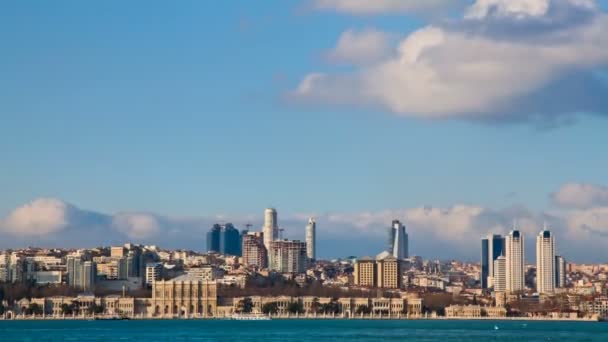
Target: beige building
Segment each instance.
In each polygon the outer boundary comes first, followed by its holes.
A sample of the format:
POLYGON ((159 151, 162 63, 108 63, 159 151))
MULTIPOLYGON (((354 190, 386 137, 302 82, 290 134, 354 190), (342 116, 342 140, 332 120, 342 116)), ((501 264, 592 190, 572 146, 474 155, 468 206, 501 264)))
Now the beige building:
MULTIPOLYGON (((381 315, 399 317, 420 317, 422 314, 422 299, 417 297, 405 298, 370 298, 349 297, 336 299, 340 310, 337 316, 348 317, 355 317, 363 306, 376 316, 381 315)), ((318 311, 320 307, 335 300, 329 297, 318 297, 308 296, 298 297, 280 296, 272 297, 250 296, 253 307, 252 312, 262 312, 262 308, 265 304, 272 303, 276 303, 278 311, 277 315, 289 315, 288 308, 290 303, 295 302, 302 301, 304 311, 303 316, 310 316, 321 315, 323 314, 315 311, 315 306, 318 311)), ((225 298, 217 308, 217 317, 225 317, 236 313, 240 303, 245 297, 236 297, 234 298, 225 298)))
POLYGON ((382 253, 376 261, 377 277, 377 287, 384 288, 400 288, 402 283, 401 274, 401 268, 398 259, 391 255, 383 255, 382 253))
POLYGON ((365 257, 355 262, 354 269, 354 279, 355 285, 366 287, 392 288, 396 289, 401 287, 402 283, 401 269, 399 260, 386 251, 377 256, 375 260, 369 257, 365 257))
POLYGON ((376 287, 376 262, 372 259, 368 257, 363 257, 355 262, 354 267, 354 281, 355 285, 366 287, 376 287))
POLYGON ((208 281, 195 278, 186 275, 167 281, 158 281, 153 283, 152 294, 152 298, 150 301, 151 309, 148 313, 148 316, 159 317, 214 317, 217 306, 217 283, 214 281, 208 281))
POLYGON ((467 318, 490 317, 506 317, 507 310, 503 307, 483 307, 479 305, 452 305, 445 308, 445 316, 449 318, 467 318))

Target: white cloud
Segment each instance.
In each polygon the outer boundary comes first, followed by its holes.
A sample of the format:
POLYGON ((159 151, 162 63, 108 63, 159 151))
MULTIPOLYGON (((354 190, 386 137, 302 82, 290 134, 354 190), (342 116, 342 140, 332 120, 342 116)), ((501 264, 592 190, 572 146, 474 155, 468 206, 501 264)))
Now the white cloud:
POLYGON ((398 115, 433 119, 446 118, 458 118, 492 120, 538 118, 550 119, 562 115, 571 115, 583 111, 598 111, 608 109, 608 103, 602 95, 607 88, 590 75, 593 70, 608 64, 608 16, 586 0, 551 0, 541 1, 479 0, 467 11, 467 18, 438 25, 424 27, 404 38, 395 48, 397 55, 371 65, 366 65, 351 73, 313 73, 305 77, 291 96, 294 101, 350 105, 382 108, 398 115))
POLYGON ((507 1, 501 0, 479 0, 467 10, 465 17, 470 18, 484 18, 492 14, 499 16, 513 16, 521 18, 528 16, 541 16, 546 14, 549 8, 550 0, 511 0, 507 1))
POLYGON ((348 30, 342 33, 338 40, 336 47, 327 53, 327 57, 331 62, 342 63, 350 63, 356 65, 364 65, 374 63, 393 55, 393 47, 390 43, 390 34, 377 30, 369 28, 361 31, 352 30, 348 30))
POLYGON ((608 238, 608 206, 606 207, 599 207, 581 210, 577 210, 572 212, 567 215, 567 220, 570 236, 580 240, 586 240, 601 239, 605 242, 604 238, 608 238))
POLYGON ((569 183, 563 185, 556 193, 552 194, 553 202, 562 207, 583 209, 604 206, 608 206, 608 187, 600 185, 587 184, 581 183, 569 183))
POLYGON ((119 231, 125 233, 129 238, 136 239, 146 239, 158 235, 160 231, 160 224, 158 218, 151 214, 131 213, 123 213, 113 216, 113 227, 119 231))
POLYGON ((51 234, 60 231, 66 227, 68 223, 68 214, 69 206, 64 202, 57 199, 49 198, 40 198, 13 210, 4 220, 0 222, 0 231, 4 231, 15 235, 32 236, 51 234))
MULTIPOLYGON (((387 229, 393 219, 398 219, 405 223, 409 233, 412 253, 432 258, 467 258, 473 261, 479 254, 479 238, 491 233, 507 234, 516 220, 518 229, 523 231, 531 249, 535 237, 542 228, 543 222, 547 222, 558 238, 559 252, 571 259, 597 260, 608 241, 608 204, 604 203, 606 187, 594 186, 592 191, 588 186, 567 184, 555 193, 568 208, 560 208, 552 212, 540 212, 517 206, 503 209, 494 209, 479 205, 460 204, 442 208, 429 206, 362 212, 337 212, 321 214, 292 215, 283 213, 280 217, 281 226, 287 228, 283 236, 289 238, 303 238, 306 221, 309 216, 317 218, 317 233, 321 256, 361 255, 378 253, 386 247, 387 229)), ((155 244, 170 248, 189 248, 203 252, 205 233, 217 220, 231 221, 242 229, 245 223, 253 223, 254 230, 261 226, 263 215, 234 216, 230 215, 186 218, 169 217, 153 213, 126 212, 112 215, 83 210, 57 199, 37 199, 12 211, 0 223, 0 232, 9 237, 0 240, 0 247, 17 247, 30 245, 54 247, 88 247, 128 242, 155 244)), ((529 262, 534 261, 533 252, 530 252, 529 262)))
POLYGON ((459 0, 315 0, 311 2, 313 8, 319 10, 330 10, 341 13, 356 15, 368 15, 385 14, 430 12, 452 8, 459 5, 463 2, 459 0))

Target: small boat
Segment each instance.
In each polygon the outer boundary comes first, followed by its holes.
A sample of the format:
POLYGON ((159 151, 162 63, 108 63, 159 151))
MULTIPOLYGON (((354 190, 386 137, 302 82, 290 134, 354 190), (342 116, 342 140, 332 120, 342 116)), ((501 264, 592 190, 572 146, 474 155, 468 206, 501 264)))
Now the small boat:
POLYGON ((234 314, 229 318, 232 320, 255 320, 253 321, 262 320, 271 320, 271 318, 267 315, 260 313, 236 313, 238 314, 234 314))
POLYGON ((496 324, 494 327, 494 330, 499 330, 499 328, 496 324))

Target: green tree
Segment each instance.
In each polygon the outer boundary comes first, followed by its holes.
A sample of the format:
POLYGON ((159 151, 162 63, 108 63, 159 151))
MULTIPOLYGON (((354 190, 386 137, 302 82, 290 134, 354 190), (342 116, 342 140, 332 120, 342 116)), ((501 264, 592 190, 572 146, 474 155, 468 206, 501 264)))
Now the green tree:
POLYGON ((304 309, 303 302, 300 300, 296 301, 292 301, 292 302, 288 304, 287 311, 292 314, 301 313, 305 312, 304 311, 304 309))
POLYGON ((360 315, 363 314, 370 314, 371 312, 371 308, 367 305, 359 305, 356 310, 356 314, 360 315))
POLYGON ((100 314, 104 312, 104 308, 102 306, 95 304, 97 303, 92 303, 88 308, 88 314, 100 314))
POLYGON ((276 314, 278 311, 278 304, 275 302, 269 302, 271 303, 267 303, 262 306, 262 312, 265 314, 276 314))
POLYGON ((314 297, 312 302, 311 305, 311 311, 314 313, 319 313, 321 310, 321 306, 318 297, 314 297))
POLYGON ((63 303, 61 306, 61 312, 66 315, 70 315, 73 314, 73 305, 67 304, 68 303, 63 303))
POLYGON ((26 310, 26 314, 29 315, 41 315, 43 314, 43 310, 41 306, 35 303, 31 303, 26 310))
POLYGON ((333 313, 334 314, 338 314, 340 311, 340 306, 338 302, 337 303, 337 298, 332 298, 332 300, 328 303, 322 305, 322 311, 325 313, 329 314, 333 313))
POLYGON ((242 313, 251 313, 253 310, 253 303, 251 298, 250 297, 246 297, 239 301, 237 309, 237 312, 242 313))
POLYGON ((0 302, 0 315, 3 315, 5 311, 5 309, 4 305, 0 302))

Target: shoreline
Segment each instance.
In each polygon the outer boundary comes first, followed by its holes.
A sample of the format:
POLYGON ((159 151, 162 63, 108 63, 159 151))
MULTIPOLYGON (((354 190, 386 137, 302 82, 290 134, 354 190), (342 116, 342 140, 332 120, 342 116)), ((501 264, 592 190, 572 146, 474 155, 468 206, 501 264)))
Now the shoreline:
MULTIPOLYGON (((366 321, 372 320, 391 321, 517 321, 521 322, 525 321, 530 322, 593 322, 602 323, 606 321, 600 319, 590 318, 557 318, 535 317, 424 317, 408 318, 386 317, 300 317, 276 316, 270 320, 338 320, 349 321, 353 320, 366 321)), ((11 319, 0 318, 0 322, 5 321, 115 321, 126 320, 147 321, 162 320, 167 321, 190 320, 194 321, 199 320, 203 321, 224 320, 236 320, 229 317, 209 317, 205 318, 199 317, 184 318, 158 317, 138 317, 116 318, 100 317, 102 318, 86 317, 51 317, 15 317, 11 319)))

